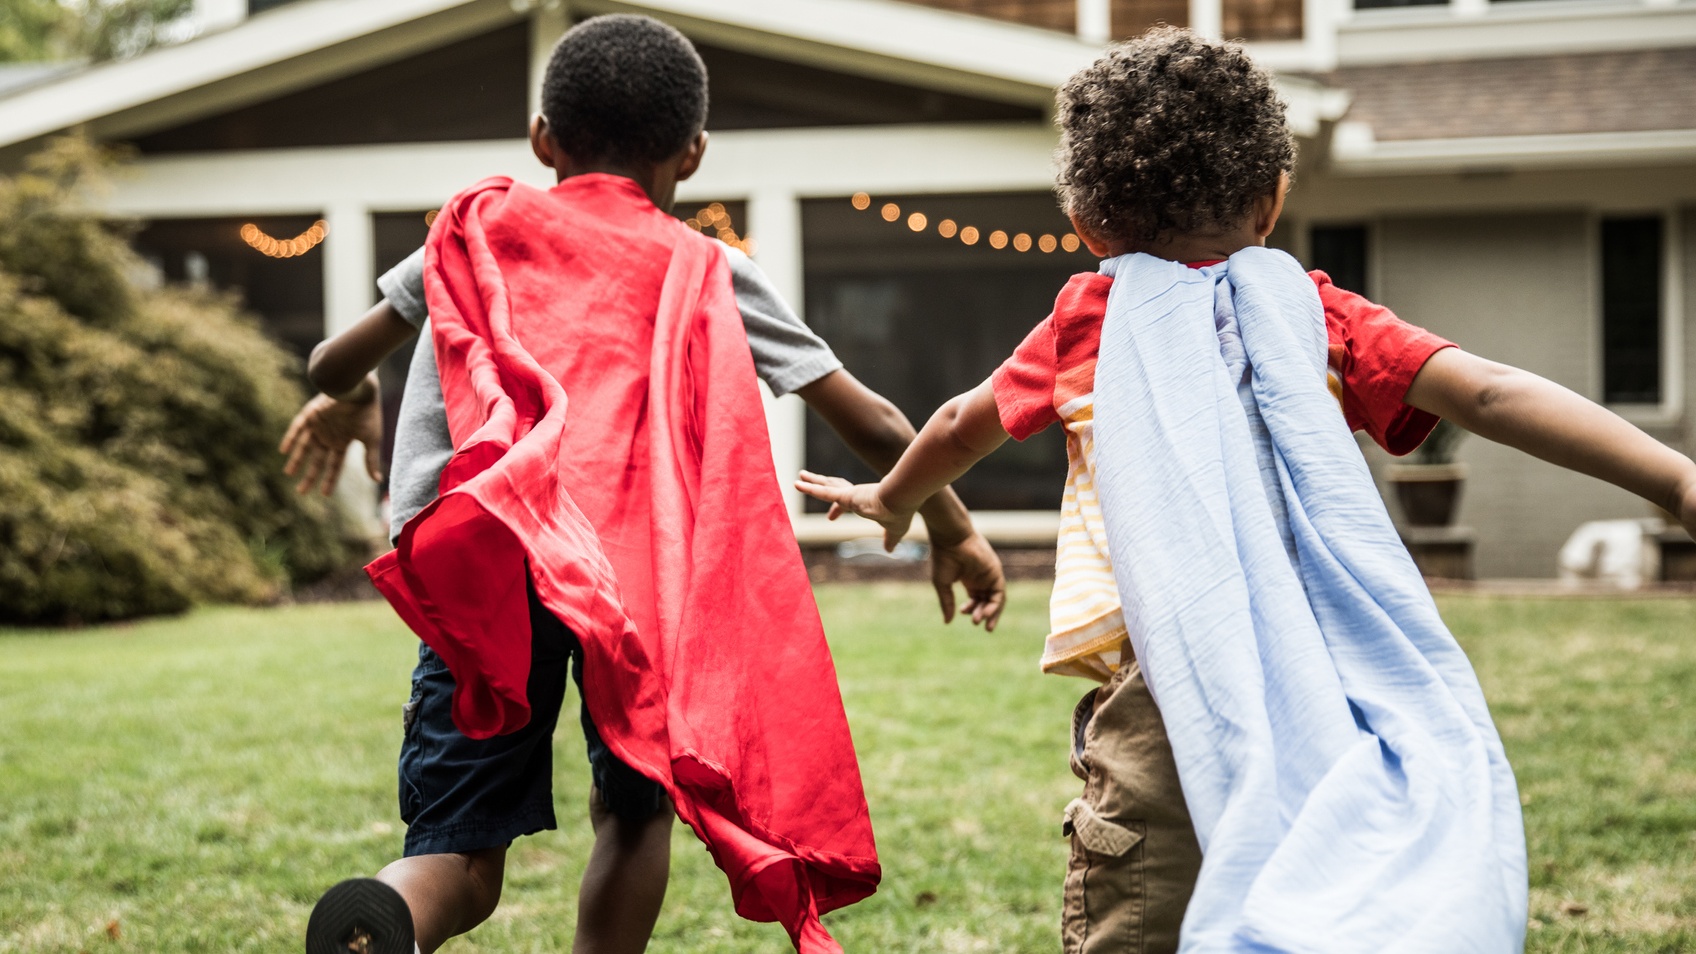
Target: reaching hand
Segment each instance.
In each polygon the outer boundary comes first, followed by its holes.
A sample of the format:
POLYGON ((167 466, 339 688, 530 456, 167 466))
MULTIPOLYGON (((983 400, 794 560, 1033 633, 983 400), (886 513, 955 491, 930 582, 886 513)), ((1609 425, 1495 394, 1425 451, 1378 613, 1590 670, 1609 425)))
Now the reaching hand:
POLYGON ((955 597, 953 586, 956 582, 962 584, 969 599, 961 613, 969 616, 974 625, 982 623, 987 631, 994 631, 1005 604, 1006 590, 1002 566, 999 558, 981 534, 975 532, 958 544, 950 546, 933 545, 931 553, 932 579, 940 601, 945 623, 951 621, 955 612, 955 597))
POLYGON ((296 489, 298 493, 307 494, 317 485, 325 497, 331 495, 339 478, 349 444, 356 440, 364 444, 366 470, 373 480, 381 481, 380 455, 383 425, 381 408, 374 386, 369 389, 372 398, 363 402, 340 400, 321 394, 308 401, 294 419, 279 446, 279 452, 289 456, 283 471, 289 475, 303 473, 296 489))
POLYGON ((898 512, 887 507, 880 498, 878 484, 853 485, 843 478, 822 476, 802 470, 795 484, 796 489, 813 497, 832 504, 827 518, 834 521, 845 512, 853 513, 871 520, 883 526, 885 551, 892 551, 896 545, 907 533, 914 515, 914 511, 898 512))

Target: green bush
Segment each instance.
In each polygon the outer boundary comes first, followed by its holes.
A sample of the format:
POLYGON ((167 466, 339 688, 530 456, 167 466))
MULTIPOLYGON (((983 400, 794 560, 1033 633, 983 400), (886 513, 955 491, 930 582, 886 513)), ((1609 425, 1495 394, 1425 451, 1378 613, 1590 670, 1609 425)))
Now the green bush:
POLYGON ((146 268, 116 233, 77 206, 76 198, 98 175, 101 160, 86 142, 67 138, 32 158, 27 171, 0 183, 0 413, 0 622, 90 622, 177 611, 201 601, 261 602, 277 598, 290 583, 314 580, 363 556, 363 545, 348 519, 328 501, 296 496, 275 447, 302 398, 292 357, 270 342, 229 298, 187 288, 148 289, 130 280, 146 268))

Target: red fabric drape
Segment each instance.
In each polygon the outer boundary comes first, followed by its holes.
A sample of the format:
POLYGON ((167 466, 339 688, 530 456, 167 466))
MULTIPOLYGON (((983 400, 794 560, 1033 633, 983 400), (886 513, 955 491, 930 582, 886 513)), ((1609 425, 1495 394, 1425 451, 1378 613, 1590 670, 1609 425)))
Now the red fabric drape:
POLYGON ((864 794, 829 652, 777 482, 750 353, 720 246, 659 211, 630 179, 598 174, 574 177, 545 192, 498 177, 455 196, 441 212, 426 245, 427 301, 455 452, 442 477, 440 498, 404 527, 396 550, 370 565, 371 577, 414 631, 444 658, 455 678, 454 721, 473 739, 511 731, 526 723, 530 635, 524 588, 527 571, 542 602, 581 638, 586 658, 585 698, 601 735, 623 761, 661 783, 730 879, 737 911, 746 918, 781 921, 803 953, 840 951, 817 916, 872 894, 880 875, 864 794))

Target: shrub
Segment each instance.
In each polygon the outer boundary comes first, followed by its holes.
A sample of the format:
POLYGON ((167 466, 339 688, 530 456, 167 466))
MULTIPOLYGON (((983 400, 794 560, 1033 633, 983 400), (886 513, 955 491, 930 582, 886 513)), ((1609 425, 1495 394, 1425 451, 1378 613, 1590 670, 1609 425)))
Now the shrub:
POLYGON ((292 357, 270 342, 230 298, 190 288, 146 288, 131 279, 146 268, 115 231, 76 205, 76 197, 97 179, 102 161, 86 142, 66 138, 31 159, 26 171, 0 183, 0 369, 0 622, 87 622, 178 611, 200 601, 260 602, 275 599, 289 583, 315 580, 363 555, 362 542, 343 513, 327 500, 298 497, 281 471, 276 445, 302 398, 292 357))

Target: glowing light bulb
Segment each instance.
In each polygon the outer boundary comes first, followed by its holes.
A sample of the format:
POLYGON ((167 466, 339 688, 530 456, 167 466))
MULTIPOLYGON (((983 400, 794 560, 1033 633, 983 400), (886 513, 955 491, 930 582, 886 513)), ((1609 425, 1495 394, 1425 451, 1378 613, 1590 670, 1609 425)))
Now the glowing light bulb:
POLYGON ((863 211, 869 208, 871 201, 871 197, 866 192, 857 192, 851 197, 850 201, 853 208, 857 210, 863 211))
POLYGON ((1013 237, 1012 243, 1015 250, 1022 253, 1028 251, 1032 246, 1032 238, 1026 233, 1021 232, 1013 237))
POLYGON ((1081 244, 1079 237, 1074 234, 1067 234, 1061 238, 1060 242, 1063 249, 1069 253, 1078 251, 1081 244))
POLYGON ((999 250, 1005 248, 1009 242, 1009 237, 1005 231, 999 230, 995 230, 989 236, 989 243, 992 248, 999 250))
POLYGON ((976 227, 968 225, 961 229, 959 235, 961 240, 964 244, 969 246, 974 245, 979 241, 980 233, 976 227))
POLYGON ((927 217, 921 212, 914 212, 907 218, 907 224, 910 230, 914 232, 923 232, 926 228, 928 224, 927 217))
POLYGON ((1054 236, 1049 234, 1044 234, 1037 240, 1037 244, 1040 250, 1044 253, 1051 253, 1056 250, 1058 243, 1054 236))
POLYGON ((950 219, 945 219, 938 223, 937 230, 939 234, 944 238, 952 238, 958 230, 956 223, 950 219))
POLYGON ((894 203, 887 203, 881 208, 880 213, 883 219, 888 222, 894 222, 900 217, 901 211, 898 205, 894 203))

